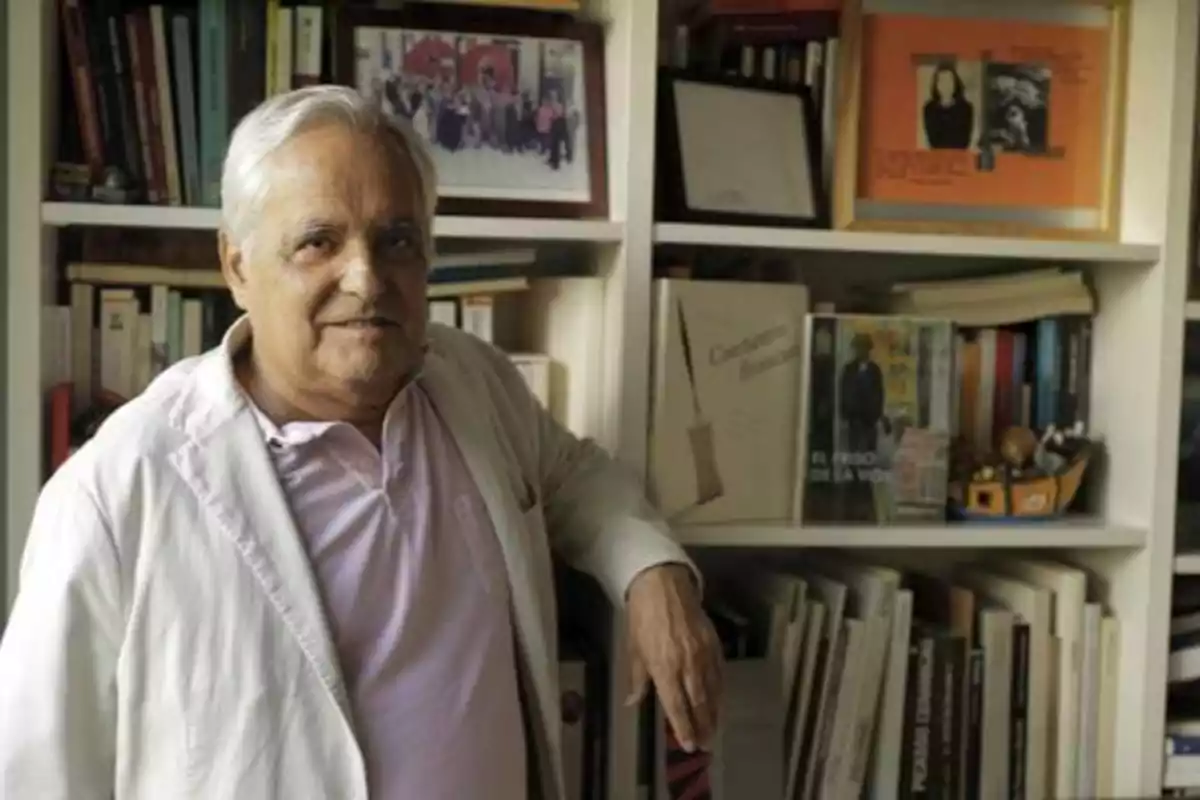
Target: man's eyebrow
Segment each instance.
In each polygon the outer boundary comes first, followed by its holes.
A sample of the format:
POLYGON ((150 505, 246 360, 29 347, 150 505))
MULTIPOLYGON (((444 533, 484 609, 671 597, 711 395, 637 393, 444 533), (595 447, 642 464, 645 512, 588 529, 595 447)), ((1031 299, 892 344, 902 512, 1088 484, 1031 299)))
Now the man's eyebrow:
POLYGON ((415 218, 407 217, 397 217, 382 222, 374 226, 379 230, 394 232, 399 231, 422 230, 421 226, 415 218))
POLYGON ((345 227, 344 223, 338 221, 329 217, 314 217, 303 218, 295 228, 302 233, 320 230, 340 230, 345 227))

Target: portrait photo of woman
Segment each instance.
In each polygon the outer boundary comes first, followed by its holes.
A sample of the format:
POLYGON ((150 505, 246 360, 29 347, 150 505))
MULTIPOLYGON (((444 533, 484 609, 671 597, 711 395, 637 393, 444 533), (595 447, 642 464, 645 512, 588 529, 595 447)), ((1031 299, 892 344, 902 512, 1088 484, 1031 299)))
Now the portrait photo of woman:
POLYGON ((923 106, 922 117, 925 145, 930 149, 967 149, 971 147, 975 131, 976 106, 968 96, 967 85, 956 64, 952 62, 941 62, 920 71, 932 73, 928 83, 928 96, 923 106))

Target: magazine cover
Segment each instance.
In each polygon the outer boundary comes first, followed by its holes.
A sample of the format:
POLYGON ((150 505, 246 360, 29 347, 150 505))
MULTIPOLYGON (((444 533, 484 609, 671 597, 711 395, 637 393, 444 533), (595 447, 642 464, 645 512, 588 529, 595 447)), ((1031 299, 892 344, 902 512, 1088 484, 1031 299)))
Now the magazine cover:
POLYGON ((951 322, 898 317, 836 314, 809 316, 808 418, 804 512, 805 522, 846 523, 882 523, 941 520, 945 517, 954 392, 954 328, 951 322))

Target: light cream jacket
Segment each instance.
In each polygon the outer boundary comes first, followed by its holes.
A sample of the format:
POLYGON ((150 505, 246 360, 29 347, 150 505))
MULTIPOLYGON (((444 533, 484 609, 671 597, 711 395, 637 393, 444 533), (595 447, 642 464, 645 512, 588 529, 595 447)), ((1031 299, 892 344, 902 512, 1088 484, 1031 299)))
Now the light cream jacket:
MULTIPOLYGON (((248 337, 248 322, 240 320, 219 349, 173 367, 110 418, 91 441, 52 476, 39 500, 23 560, 18 598, 0 644, 0 799, 53 800, 198 798, 204 800, 367 800, 367 781, 337 660, 312 574, 251 410, 234 381, 229 354, 248 337)), ((544 413, 506 357, 459 331, 435 326, 422 380, 451 431, 489 509, 507 564, 529 743, 535 760, 530 797, 561 798, 555 604, 550 550, 598 580, 619 604, 631 580, 648 566, 687 559, 642 497, 640 489, 596 445, 576 439, 544 413)))

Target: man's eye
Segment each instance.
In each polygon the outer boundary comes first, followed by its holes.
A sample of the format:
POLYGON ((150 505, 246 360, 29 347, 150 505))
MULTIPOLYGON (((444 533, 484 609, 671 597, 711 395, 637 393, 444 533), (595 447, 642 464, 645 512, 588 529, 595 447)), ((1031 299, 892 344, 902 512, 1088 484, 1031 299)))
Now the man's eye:
POLYGON ((299 252, 327 252, 333 248, 334 244, 333 238, 325 234, 313 234, 302 239, 299 248, 299 252))
POLYGON ((405 251, 415 249, 417 245, 417 237, 410 232, 405 232, 401 231, 387 234, 383 237, 382 245, 390 251, 405 251))

